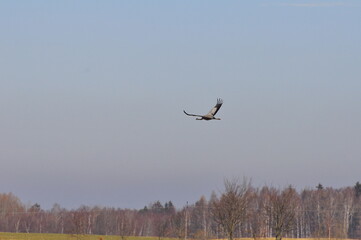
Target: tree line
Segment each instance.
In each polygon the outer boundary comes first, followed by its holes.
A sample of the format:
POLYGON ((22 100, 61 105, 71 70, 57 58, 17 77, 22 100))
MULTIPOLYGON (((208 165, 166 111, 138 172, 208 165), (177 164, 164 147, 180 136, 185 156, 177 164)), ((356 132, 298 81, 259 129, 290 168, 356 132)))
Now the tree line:
POLYGON ((208 200, 203 196, 193 204, 187 204, 180 208, 176 208, 171 201, 164 203, 157 201, 148 205, 141 209, 127 209, 93 206, 82 206, 76 209, 70 210, 63 208, 58 204, 54 204, 50 210, 43 210, 39 204, 28 206, 22 203, 19 198, 11 193, 0 193, 0 232, 6 232, 81 234, 117 235, 124 239, 128 236, 144 236, 171 237, 183 239, 190 238, 194 239, 227 238, 231 239, 245 237, 251 238, 274 237, 279 240, 283 237, 300 238, 361 238, 361 185, 358 181, 354 186, 339 188, 323 187, 320 183, 316 188, 297 191, 291 186, 280 188, 266 186, 255 188, 246 180, 240 181, 236 179, 224 181, 224 190, 218 194, 213 192, 208 200))

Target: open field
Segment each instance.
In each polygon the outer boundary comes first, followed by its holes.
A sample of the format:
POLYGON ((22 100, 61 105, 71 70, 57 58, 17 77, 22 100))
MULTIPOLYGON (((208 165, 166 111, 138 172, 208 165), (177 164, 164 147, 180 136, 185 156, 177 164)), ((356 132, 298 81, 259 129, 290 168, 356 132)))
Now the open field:
MULTIPOLYGON (((0 233, 0 240, 121 240, 121 236, 116 236, 94 235, 81 235, 61 234, 49 234, 45 233, 41 234, 33 233, 0 233)), ((158 238, 156 237, 125 237, 124 240, 158 240, 158 238)), ((172 239, 166 238, 162 238, 162 240, 170 240, 172 239)))

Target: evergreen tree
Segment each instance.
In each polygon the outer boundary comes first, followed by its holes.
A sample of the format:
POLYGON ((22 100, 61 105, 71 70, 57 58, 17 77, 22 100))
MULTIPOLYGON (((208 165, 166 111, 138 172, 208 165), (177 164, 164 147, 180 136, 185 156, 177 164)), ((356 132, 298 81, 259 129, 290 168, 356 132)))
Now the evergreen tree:
POLYGON ((357 181, 354 187, 355 193, 355 195, 358 199, 361 195, 361 184, 358 182, 357 181))
POLYGON ((320 190, 324 189, 323 185, 320 183, 316 186, 317 190, 320 190))

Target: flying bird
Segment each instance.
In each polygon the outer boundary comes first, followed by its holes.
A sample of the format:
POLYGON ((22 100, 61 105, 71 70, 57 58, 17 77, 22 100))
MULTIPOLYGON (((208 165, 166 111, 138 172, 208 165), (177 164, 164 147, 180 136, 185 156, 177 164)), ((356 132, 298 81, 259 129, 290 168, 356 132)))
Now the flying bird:
POLYGON ((223 100, 219 98, 217 100, 217 104, 205 115, 188 114, 184 109, 183 111, 184 113, 189 116, 194 116, 199 117, 201 118, 196 118, 196 120, 222 120, 219 118, 215 118, 215 116, 218 111, 222 105, 223 104, 223 100))

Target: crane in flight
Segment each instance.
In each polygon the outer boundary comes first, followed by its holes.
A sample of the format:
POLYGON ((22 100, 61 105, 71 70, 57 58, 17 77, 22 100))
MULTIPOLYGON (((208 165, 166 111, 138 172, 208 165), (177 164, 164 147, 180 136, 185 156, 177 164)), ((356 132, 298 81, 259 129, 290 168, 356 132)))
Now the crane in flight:
POLYGON ((216 118, 215 116, 218 111, 221 107, 223 103, 223 100, 219 98, 217 100, 217 104, 205 115, 188 114, 184 109, 183 111, 184 113, 189 116, 193 116, 200 117, 195 119, 197 120, 221 120, 220 118, 216 118))

